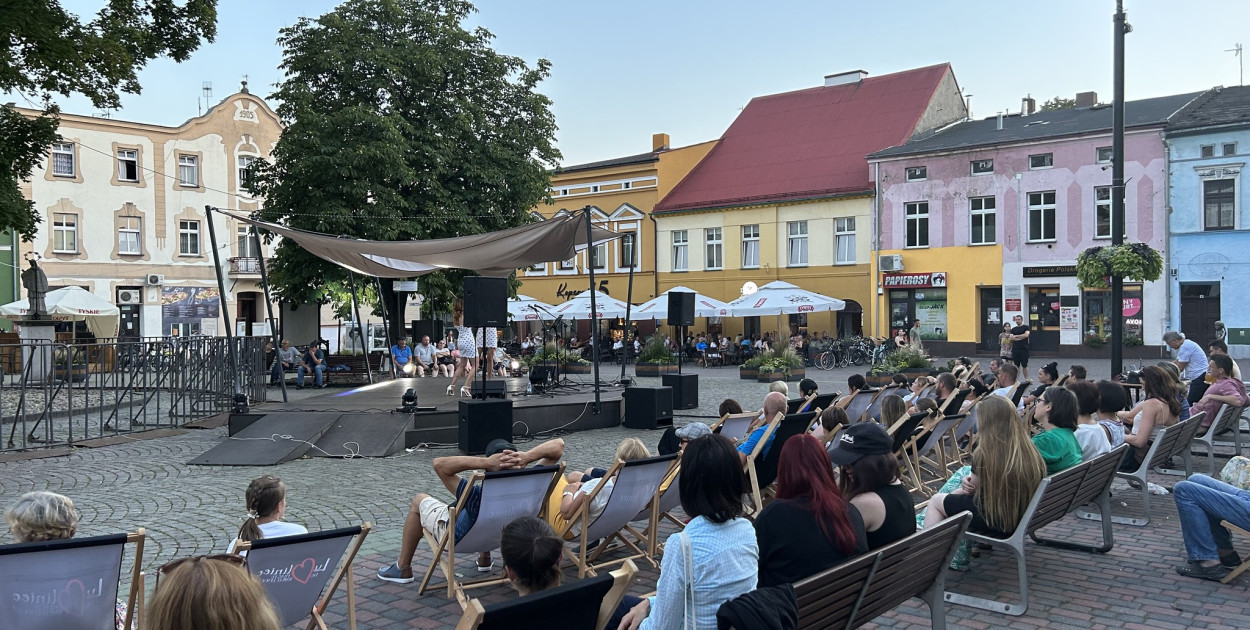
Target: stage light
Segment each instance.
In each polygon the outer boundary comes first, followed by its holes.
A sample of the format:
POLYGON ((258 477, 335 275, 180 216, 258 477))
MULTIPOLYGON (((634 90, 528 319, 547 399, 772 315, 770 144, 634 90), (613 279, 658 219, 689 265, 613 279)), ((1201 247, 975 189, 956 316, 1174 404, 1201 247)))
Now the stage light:
POLYGON ((411 361, 403 366, 402 370, 404 374, 409 375, 415 372, 415 366, 411 361))
POLYGON ((414 389, 410 388, 402 395, 400 412, 410 414, 417 412, 418 398, 414 389))
POLYGON ((514 371, 519 370, 520 366, 521 366, 520 362, 514 359, 510 363, 510 369, 514 371))
POLYGON ((248 397, 244 393, 237 393, 233 395, 234 407, 234 414, 245 414, 249 413, 248 397))

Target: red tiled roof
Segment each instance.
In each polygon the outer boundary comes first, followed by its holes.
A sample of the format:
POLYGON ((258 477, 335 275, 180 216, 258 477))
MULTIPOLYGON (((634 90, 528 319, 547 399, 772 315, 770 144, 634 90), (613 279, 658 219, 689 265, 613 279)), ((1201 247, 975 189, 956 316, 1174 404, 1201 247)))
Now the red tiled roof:
POLYGON ((706 157, 654 208, 657 213, 825 197, 873 190, 866 155, 904 142, 913 132, 950 65, 942 64, 862 80, 857 83, 808 89, 753 98, 706 157))

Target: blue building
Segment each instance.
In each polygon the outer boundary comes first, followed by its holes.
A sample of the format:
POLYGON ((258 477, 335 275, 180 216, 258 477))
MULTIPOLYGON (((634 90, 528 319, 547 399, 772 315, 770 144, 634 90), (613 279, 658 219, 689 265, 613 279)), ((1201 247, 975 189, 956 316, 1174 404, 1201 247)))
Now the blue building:
POLYGON ((1250 153, 1250 86, 1210 89, 1171 118, 1165 132, 1169 186, 1169 239, 1166 272, 1170 277, 1169 325, 1202 344, 1213 338, 1217 320, 1228 328, 1230 352, 1234 357, 1250 357, 1250 292, 1245 289, 1250 276, 1250 215, 1241 196, 1248 181, 1244 172, 1250 153))

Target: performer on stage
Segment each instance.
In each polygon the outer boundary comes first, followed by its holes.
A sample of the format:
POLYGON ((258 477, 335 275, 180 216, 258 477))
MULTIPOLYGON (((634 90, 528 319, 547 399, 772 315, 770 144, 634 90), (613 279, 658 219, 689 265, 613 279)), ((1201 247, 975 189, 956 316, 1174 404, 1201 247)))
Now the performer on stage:
POLYGON ((464 397, 470 397, 471 393, 468 386, 473 377, 477 354, 477 347, 472 330, 464 325, 464 303, 462 298, 457 298, 453 307, 453 322, 456 332, 456 346, 459 353, 459 359, 451 382, 446 391, 446 395, 450 396, 454 395, 457 382, 463 373, 465 378, 464 384, 460 389, 460 395, 464 397))
POLYGON ((483 357, 485 366, 486 378, 489 379, 493 370, 493 362, 496 356, 496 349, 498 345, 497 336, 497 330, 493 327, 484 327, 477 330, 476 337, 476 341, 478 356, 483 357), (483 343, 483 334, 485 331, 485 343, 483 343))

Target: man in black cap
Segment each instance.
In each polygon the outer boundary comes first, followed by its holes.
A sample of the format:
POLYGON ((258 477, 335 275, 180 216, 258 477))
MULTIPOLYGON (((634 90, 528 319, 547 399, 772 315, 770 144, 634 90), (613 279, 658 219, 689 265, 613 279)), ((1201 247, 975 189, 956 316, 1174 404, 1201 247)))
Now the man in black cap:
POLYGON ((841 489, 851 504, 857 508, 863 520, 869 548, 875 549, 915 533, 916 526, 912 495, 898 477, 898 466, 893 450, 893 440, 883 427, 873 422, 859 422, 849 426, 840 438, 829 446, 829 454, 833 463, 841 469, 841 489))
MULTIPOLYGON (((478 516, 481 500, 481 487, 460 476, 462 472, 477 470, 493 471, 523 468, 533 463, 540 465, 556 465, 563 456, 564 440, 555 437, 527 451, 519 451, 516 446, 503 439, 492 440, 487 446, 485 456, 452 456, 436 458, 433 462, 433 469, 452 496, 457 498, 467 490, 469 495, 454 525, 456 541, 460 540, 470 529, 478 516)), ((426 529, 440 539, 449 526, 450 505, 422 492, 414 498, 404 522, 399 560, 378 570, 378 577, 383 580, 398 583, 411 583, 415 580, 411 566, 413 557, 426 529)), ((490 572, 493 567, 490 552, 479 554, 477 566, 479 572, 490 572)))

